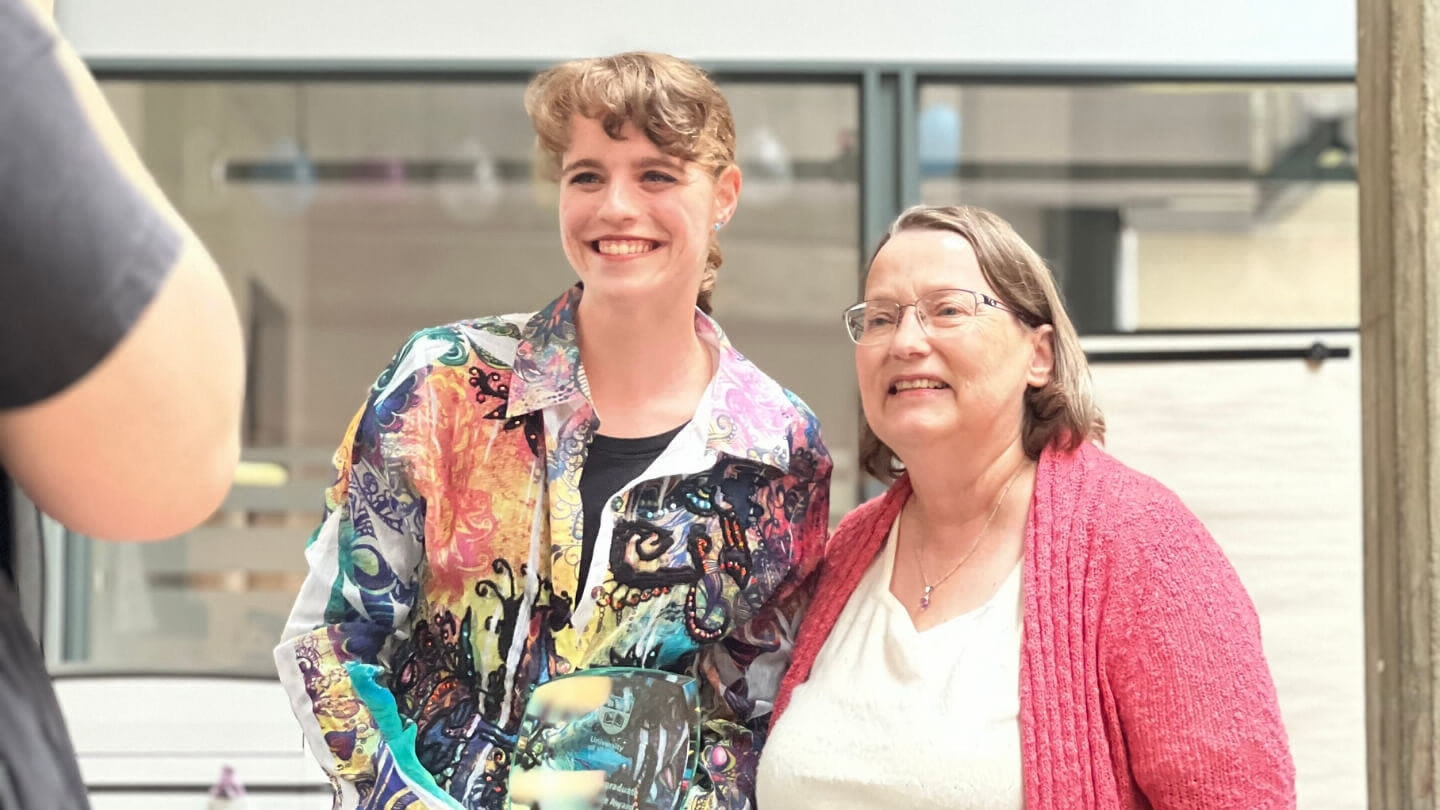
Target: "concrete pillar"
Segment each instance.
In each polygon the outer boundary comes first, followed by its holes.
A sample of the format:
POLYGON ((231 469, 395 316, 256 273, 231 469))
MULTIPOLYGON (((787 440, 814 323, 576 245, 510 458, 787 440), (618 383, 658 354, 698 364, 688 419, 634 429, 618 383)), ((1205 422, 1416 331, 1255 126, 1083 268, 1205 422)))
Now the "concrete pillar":
POLYGON ((1440 695, 1436 657, 1440 650, 1440 432, 1440 0, 1357 0, 1361 251, 1362 400, 1364 463, 1368 769, 1370 810, 1437 807, 1435 785, 1440 768, 1440 695))

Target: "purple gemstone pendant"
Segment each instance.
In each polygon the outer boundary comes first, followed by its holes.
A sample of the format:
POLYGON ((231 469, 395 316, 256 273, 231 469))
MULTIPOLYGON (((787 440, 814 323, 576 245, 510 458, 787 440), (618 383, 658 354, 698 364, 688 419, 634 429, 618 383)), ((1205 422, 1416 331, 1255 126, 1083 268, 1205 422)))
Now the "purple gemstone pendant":
POLYGON ((920 600, 919 607, 921 611, 927 610, 930 604, 930 595, 934 588, 934 586, 926 585, 922 596, 920 600))

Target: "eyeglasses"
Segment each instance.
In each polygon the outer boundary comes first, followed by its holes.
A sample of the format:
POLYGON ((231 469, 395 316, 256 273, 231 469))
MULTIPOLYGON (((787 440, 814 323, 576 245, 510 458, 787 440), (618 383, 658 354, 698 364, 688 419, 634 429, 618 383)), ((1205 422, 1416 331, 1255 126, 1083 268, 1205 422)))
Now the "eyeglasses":
POLYGON ((888 300, 874 300, 862 302, 844 310, 843 317, 849 336, 858 345, 872 345, 890 340, 898 328, 906 308, 913 307, 922 330, 928 335, 935 336, 964 324, 977 316, 982 305, 1010 313, 1026 323, 1025 319, 1004 303, 983 293, 962 289, 944 289, 930 292, 910 304, 903 304, 888 300))

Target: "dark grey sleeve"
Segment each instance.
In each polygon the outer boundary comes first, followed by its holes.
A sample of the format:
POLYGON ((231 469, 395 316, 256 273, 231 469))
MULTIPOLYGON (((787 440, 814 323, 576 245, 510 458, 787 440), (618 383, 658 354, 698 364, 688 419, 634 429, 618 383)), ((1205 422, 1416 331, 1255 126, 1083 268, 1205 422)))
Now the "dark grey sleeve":
POLYGON ((56 57, 55 35, 23 0, 0 0, 0 409, 21 406, 47 399, 87 374, 125 336, 160 287, 179 255, 181 236, 118 169, 94 132, 56 57))

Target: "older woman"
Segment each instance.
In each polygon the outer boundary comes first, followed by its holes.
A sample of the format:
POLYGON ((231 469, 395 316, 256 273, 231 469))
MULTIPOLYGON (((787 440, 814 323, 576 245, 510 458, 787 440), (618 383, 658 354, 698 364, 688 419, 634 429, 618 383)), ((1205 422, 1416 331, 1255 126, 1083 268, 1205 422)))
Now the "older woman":
POLYGON ((1002 219, 974 207, 919 207, 895 221, 869 267, 864 301, 846 312, 868 429, 862 460, 869 473, 894 483, 887 493, 849 514, 828 545, 816 596, 802 627, 759 772, 762 807, 865 808, 1273 808, 1294 806, 1293 769, 1252 603, 1216 543, 1173 493, 1101 451, 1104 422, 1092 398, 1085 357, 1045 264, 1002 219))
POLYGON ((534 315, 480 318, 418 332, 379 377, 338 452, 339 480, 327 495, 329 514, 305 550, 311 569, 276 654, 279 672, 310 745, 334 779, 338 807, 503 808, 523 710, 533 688, 562 675, 615 665, 697 676, 705 724, 695 785, 669 774, 695 807, 742 808, 752 805, 754 770, 775 690, 788 657, 799 583, 815 568, 827 531, 830 464, 810 409, 741 356, 706 313, 720 260, 717 232, 735 213, 741 187, 730 108, 710 79, 689 63, 655 54, 626 54, 559 65, 536 78, 525 95, 545 164, 559 182, 559 240, 580 281, 534 315))

